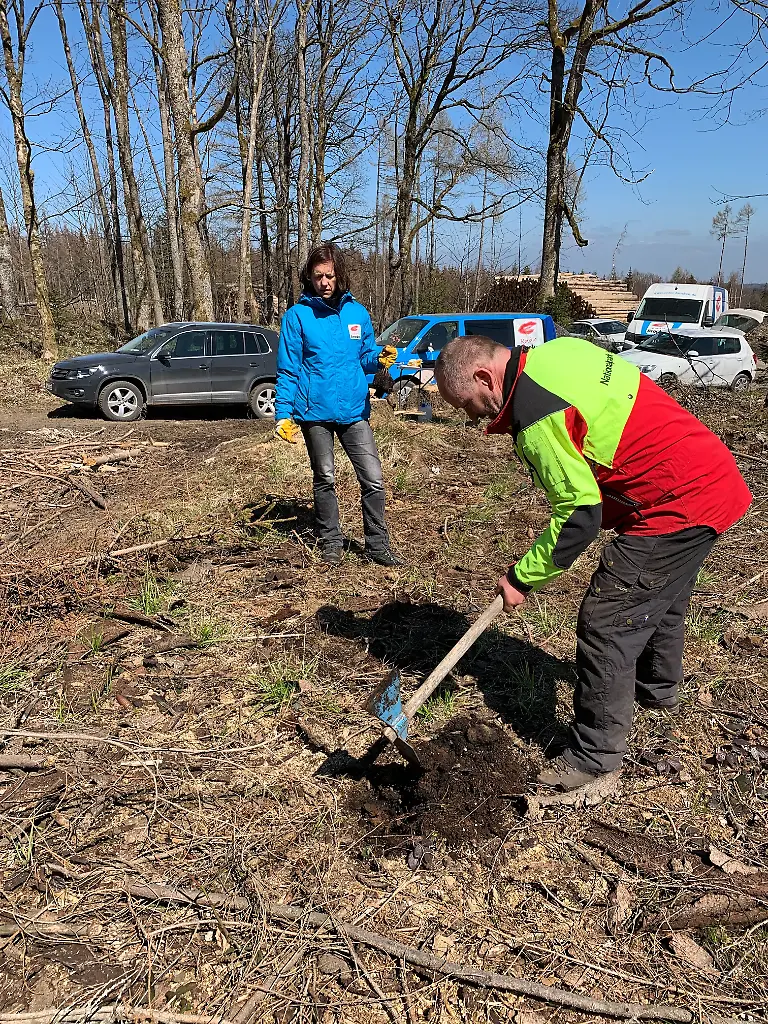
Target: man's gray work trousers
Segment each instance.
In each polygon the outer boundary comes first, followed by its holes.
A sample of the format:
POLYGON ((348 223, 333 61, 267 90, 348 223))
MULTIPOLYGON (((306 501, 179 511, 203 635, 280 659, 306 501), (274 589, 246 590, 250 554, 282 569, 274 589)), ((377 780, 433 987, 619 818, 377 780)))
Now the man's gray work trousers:
POLYGON ((593 775, 617 770, 627 750, 626 738, 631 726, 635 698, 673 707, 677 701, 677 689, 683 673, 682 662, 685 618, 694 584, 703 561, 717 539, 714 529, 696 526, 673 534, 654 536, 621 535, 606 546, 580 610, 577 628, 577 680, 574 698, 575 721, 570 731, 569 747, 564 756, 570 764, 593 775))

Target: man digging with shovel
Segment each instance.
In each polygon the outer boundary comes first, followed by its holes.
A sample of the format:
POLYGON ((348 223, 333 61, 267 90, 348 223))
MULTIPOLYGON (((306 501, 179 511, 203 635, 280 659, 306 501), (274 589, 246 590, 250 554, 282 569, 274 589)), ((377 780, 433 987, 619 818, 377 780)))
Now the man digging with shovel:
POLYGON ((553 513, 548 527, 497 585, 508 613, 564 571, 598 538, 601 526, 618 534, 604 549, 578 615, 574 717, 566 750, 539 773, 538 783, 564 792, 579 789, 620 768, 636 701, 642 708, 677 710, 682 667, 685 616, 699 568, 718 536, 746 512, 752 498, 729 450, 713 433, 631 364, 582 340, 562 337, 530 350, 506 348, 485 337, 455 338, 442 349, 435 370, 441 397, 473 419, 493 417, 486 433, 511 433, 517 454, 550 501, 553 513))

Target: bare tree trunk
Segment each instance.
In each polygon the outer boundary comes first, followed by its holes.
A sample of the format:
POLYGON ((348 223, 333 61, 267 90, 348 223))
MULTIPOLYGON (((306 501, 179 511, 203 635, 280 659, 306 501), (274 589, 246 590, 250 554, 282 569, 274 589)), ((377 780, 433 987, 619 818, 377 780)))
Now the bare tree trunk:
POLYGON ((296 185, 297 235, 297 264, 299 268, 305 264, 308 253, 308 184, 310 153, 310 131, 309 120, 310 116, 307 91, 307 74, 306 63, 307 41, 307 20, 309 4, 306 0, 297 0, 296 45, 297 87, 300 153, 296 185))
POLYGON ((210 322, 213 318, 213 300, 210 270, 203 240, 202 224, 206 208, 203 182, 196 150, 195 134, 196 130, 188 88, 188 58, 183 33, 180 0, 158 0, 158 13, 162 34, 163 52, 170 104, 173 117, 178 164, 181 231, 192 296, 193 320, 210 322))
MULTIPOLYGON (((164 166, 164 186, 163 193, 169 239, 169 247, 173 278, 173 303, 172 314, 175 321, 182 320, 184 295, 183 291, 184 277, 179 235, 177 192, 172 127, 168 100, 167 81, 157 49, 152 50, 158 100, 158 106, 162 138, 164 166)), ((159 43, 155 6, 150 5, 155 41, 159 43)))
POLYGON ((289 305, 293 304, 293 280, 290 256, 290 188, 293 166, 292 128, 294 107, 294 96, 289 79, 286 85, 286 93, 282 97, 279 87, 277 61, 269 62, 270 83, 272 95, 272 105, 276 120, 274 164, 271 169, 275 188, 275 287, 278 317, 282 317, 289 305))
POLYGON ((105 148, 107 159, 107 170, 109 185, 109 207, 114 245, 114 258, 116 265, 120 305, 122 310, 123 326, 126 333, 131 333, 132 327, 128 285, 126 278, 116 170, 115 151, 112 128, 112 103, 104 56, 100 25, 95 13, 92 20, 85 0, 78 0, 78 6, 94 74, 102 103, 105 135, 105 148))
POLYGON ((79 86, 79 82, 70 47, 62 0, 53 0, 58 21, 75 104, 90 162, 94 185, 110 267, 112 289, 111 304, 113 317, 117 316, 118 312, 120 288, 115 246, 112 230, 112 224, 95 147, 83 105, 79 86))
POLYGON ((743 297, 744 282, 748 250, 748 241, 750 220, 753 212, 751 206, 747 205, 745 231, 744 252, 743 259, 740 282, 740 290, 738 304, 741 305, 743 297))
POLYGON ((273 280, 272 248, 266 211, 266 197, 262 153, 260 152, 256 161, 258 194, 259 198, 259 222, 260 248, 262 268, 262 285, 263 307, 267 322, 271 324, 275 317, 275 300, 273 280))
POLYGON ((16 292, 11 241, 2 191, 0 189, 0 306, 8 320, 13 321, 17 310, 16 292))
POLYGON ((262 90, 267 61, 270 55, 273 24, 270 17, 260 63, 255 18, 252 26, 251 39, 251 48, 250 105, 247 144, 245 150, 243 165, 243 206, 240 241, 238 296, 237 317, 242 322, 247 302, 251 318, 255 313, 255 300, 253 294, 251 259, 251 232, 253 181, 253 173, 262 90))
MULTIPOLYGON (((480 222, 480 231, 478 245, 478 253, 476 266, 473 308, 476 308, 479 297, 480 278, 483 264, 483 252, 485 225, 485 216, 483 215, 480 222)), ((481 209, 485 210, 487 200, 488 182, 488 167, 486 166, 484 172, 483 188, 481 209)))
POLYGON ((134 168, 130 129, 128 99, 129 90, 126 24, 124 10, 119 10, 115 5, 107 4, 114 71, 110 92, 114 110, 118 149, 124 184, 124 197, 129 220, 135 272, 137 276, 137 327, 142 331, 149 326, 147 303, 151 303, 153 321, 156 326, 165 322, 156 270, 134 168))
POLYGON ((380 303, 379 282, 379 252, 380 218, 381 213, 380 204, 381 178, 381 126, 379 126, 377 149, 377 163, 374 228, 375 232, 374 241, 374 264, 373 268, 374 280, 373 294, 374 298, 374 317, 378 330, 382 328, 380 303))
POLYGON ((7 85, 7 101, 12 122, 28 248, 35 293, 35 299, 41 324, 42 358, 48 362, 56 359, 58 352, 53 318, 43 258, 34 185, 34 174, 31 164, 31 147, 26 134, 25 114, 22 88, 26 39, 31 23, 20 25, 18 44, 18 54, 14 55, 13 43, 8 20, 7 0, 0 0, 0 38, 3 48, 7 85))
POLYGON ((543 301, 554 296, 557 282, 565 177, 565 161, 572 120, 563 107, 563 97, 565 74, 565 42, 550 25, 553 42, 550 78, 550 131, 546 162, 546 186, 539 300, 543 301))
POLYGON ((157 62, 156 67, 159 109, 163 148, 165 186, 163 190, 169 239, 169 246, 173 277, 173 312, 174 320, 181 320, 183 316, 184 290, 184 271, 179 234, 177 195, 177 188, 171 119, 168 102, 166 78, 157 62))

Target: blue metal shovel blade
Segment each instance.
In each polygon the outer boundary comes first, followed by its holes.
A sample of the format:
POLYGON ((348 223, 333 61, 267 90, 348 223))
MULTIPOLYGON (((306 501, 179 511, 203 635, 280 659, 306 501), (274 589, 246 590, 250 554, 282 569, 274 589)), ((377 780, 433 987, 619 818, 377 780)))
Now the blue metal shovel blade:
POLYGON ((408 732, 408 719, 403 715, 401 693, 401 678, 398 670, 393 670, 370 698, 369 705, 369 711, 383 723, 391 727, 402 740, 407 740, 408 732))

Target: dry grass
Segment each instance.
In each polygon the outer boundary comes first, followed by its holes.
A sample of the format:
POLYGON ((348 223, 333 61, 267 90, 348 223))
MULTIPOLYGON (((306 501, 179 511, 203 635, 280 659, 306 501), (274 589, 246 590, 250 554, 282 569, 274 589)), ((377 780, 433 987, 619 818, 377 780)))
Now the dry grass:
MULTIPOLYGON (((547 519, 546 508, 514 466, 509 439, 488 438, 451 420, 415 426, 377 405, 374 421, 388 482, 390 527, 407 564, 398 571, 364 565, 351 550, 340 568, 322 566, 313 552, 306 452, 270 441, 268 426, 242 420, 138 423, 130 442, 167 441, 117 472, 93 474, 109 506, 101 512, 54 480, 0 474, 0 700, 6 729, 49 737, 8 735, 3 752, 42 755, 51 767, 1 775, 0 916, 20 926, 0 950, 0 1008, 5 1011, 121 999, 167 1012, 235 1016, 260 987, 273 990, 252 1008, 249 1020, 368 1022, 388 1019, 370 979, 390 998, 395 1019, 438 1021, 511 1021, 517 1009, 537 1014, 524 1020, 584 1020, 584 1016, 410 972, 385 957, 361 951, 355 964, 345 943, 307 928, 277 927, 259 913, 264 900, 327 910, 340 918, 469 964, 528 977, 602 998, 688 1005, 707 1020, 715 1012, 765 1019, 767 956, 763 930, 713 926, 693 936, 712 958, 717 975, 702 973, 673 953, 663 932, 641 930, 643 918, 711 887, 736 884, 722 871, 705 884, 687 872, 685 858, 712 844, 746 864, 766 869, 765 751, 768 747, 767 623, 721 610, 768 597, 763 548, 768 481, 768 440, 761 396, 710 398, 700 412, 737 452, 757 499, 750 513, 718 546, 701 574, 690 618, 682 717, 638 714, 620 794, 595 811, 555 809, 536 822, 523 815, 512 785, 495 826, 466 845, 419 833, 413 810, 388 818, 398 777, 349 779, 336 750, 359 756, 376 736, 364 702, 390 666, 398 666, 410 687, 432 667, 491 596, 497 577, 547 519), (653 877, 628 870, 587 845, 593 817, 690 852, 653 877), (125 888, 147 881, 248 898, 250 913, 183 907, 129 897, 125 888), (109 617, 118 606, 167 619, 171 634, 109 617), (618 880, 627 892, 628 912, 617 929, 606 924, 618 880), (191 538, 132 555, 109 558, 108 550, 180 536, 191 538), (404 856, 418 839, 430 848, 429 864, 411 871, 404 856), (348 977, 326 973, 320 955, 330 949, 349 963, 348 977), (680 757, 679 771, 659 770, 658 750, 680 757), (43 934, 29 922, 41 912, 58 929, 43 934), (171 637, 188 645, 161 650, 171 637)), ((458 719, 501 731, 524 771, 532 771, 569 721, 576 611, 597 552, 591 552, 541 597, 486 635, 417 719, 416 738, 447 744, 458 719)), ((56 476, 96 429, 106 449, 126 433, 114 424, 39 418, 26 429, 56 428, 53 436, 6 429, 0 444, 19 463, 56 476)), ((446 809, 466 792, 468 819, 474 816, 471 733, 462 725, 462 775, 448 776, 446 809)), ((358 488, 342 461, 339 484, 342 519, 349 536, 360 538, 358 488)))

